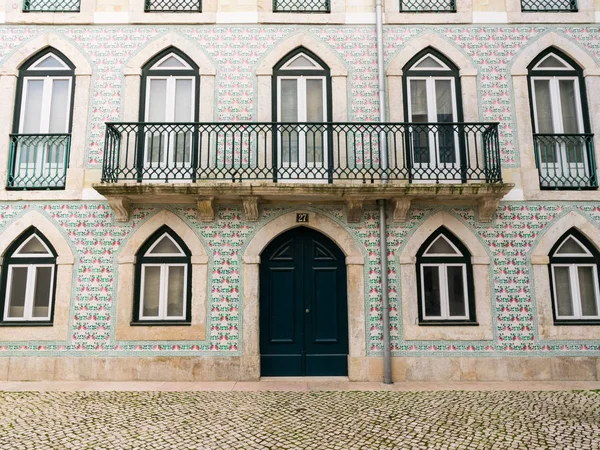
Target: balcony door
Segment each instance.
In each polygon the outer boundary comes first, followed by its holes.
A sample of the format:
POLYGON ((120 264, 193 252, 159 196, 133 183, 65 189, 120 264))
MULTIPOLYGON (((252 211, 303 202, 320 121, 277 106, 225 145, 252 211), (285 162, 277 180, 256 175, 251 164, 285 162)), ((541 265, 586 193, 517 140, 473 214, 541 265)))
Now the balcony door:
POLYGON ((457 76, 458 71, 442 56, 432 51, 428 51, 416 57, 407 65, 405 82, 406 104, 406 116, 410 124, 407 141, 411 163, 411 179, 419 180, 459 181, 461 177, 461 160, 459 150, 459 130, 456 123, 460 121, 458 100, 460 93, 457 76))
POLYGON ((183 56, 172 50, 156 58, 144 71, 144 90, 143 125, 144 143, 142 165, 145 179, 166 181, 189 180, 193 177, 193 170, 195 159, 194 143, 196 139, 193 123, 196 119, 197 101, 198 70, 183 56))
POLYGON ((541 57, 530 69, 531 98, 534 129, 534 140, 536 151, 536 159, 540 173, 542 187, 556 186, 563 187, 580 186, 580 182, 586 179, 590 171, 589 148, 591 142, 585 135, 584 117, 582 105, 585 100, 582 95, 581 89, 583 81, 580 71, 563 56, 553 52, 549 52, 541 57))
POLYGON ((330 85, 329 70, 314 56, 305 51, 297 50, 283 60, 275 71, 276 91, 276 109, 277 127, 276 140, 277 164, 276 169, 277 179, 283 181, 327 181, 329 165, 327 126, 322 124, 330 119, 329 100, 330 85))
POLYGON ((48 50, 36 56, 21 70, 20 85, 20 101, 17 106, 19 111, 16 132, 12 137, 11 174, 12 184, 25 188, 51 188, 64 186, 65 171, 68 164, 68 157, 74 77, 74 67, 62 55, 52 50, 48 50))

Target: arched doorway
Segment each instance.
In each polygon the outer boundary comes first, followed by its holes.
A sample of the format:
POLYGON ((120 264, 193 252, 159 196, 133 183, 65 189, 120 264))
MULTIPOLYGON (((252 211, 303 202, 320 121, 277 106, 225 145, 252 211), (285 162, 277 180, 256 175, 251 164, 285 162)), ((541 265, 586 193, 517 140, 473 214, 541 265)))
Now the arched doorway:
POLYGON ((345 376, 348 372, 348 315, 345 255, 333 241, 317 231, 302 226, 283 233, 271 242, 261 254, 260 281, 260 336, 261 376, 345 376))

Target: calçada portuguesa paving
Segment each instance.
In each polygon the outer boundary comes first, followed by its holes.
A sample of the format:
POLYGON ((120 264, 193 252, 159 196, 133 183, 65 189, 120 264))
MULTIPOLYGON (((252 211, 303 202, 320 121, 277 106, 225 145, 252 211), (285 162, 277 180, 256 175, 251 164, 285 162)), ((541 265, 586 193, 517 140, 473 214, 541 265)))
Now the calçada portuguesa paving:
POLYGON ((365 449, 600 449, 600 393, 593 383, 520 384, 399 384, 392 386, 364 383, 220 383, 87 383, 0 383, 0 449, 338 449, 342 450, 365 449))

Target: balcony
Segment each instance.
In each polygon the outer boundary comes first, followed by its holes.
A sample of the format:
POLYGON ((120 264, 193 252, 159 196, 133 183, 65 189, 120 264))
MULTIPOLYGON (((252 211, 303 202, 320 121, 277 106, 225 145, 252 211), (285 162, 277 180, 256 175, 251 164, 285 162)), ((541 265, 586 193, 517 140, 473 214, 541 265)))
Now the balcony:
POLYGON ((9 163, 7 181, 7 190, 41 190, 64 189, 69 159, 71 134, 10 134, 9 163))
POLYGON ((80 0, 24 0, 23 5, 23 12, 80 12, 80 0))
POLYGON ((456 6, 456 0, 400 0, 400 12, 417 13, 453 13, 457 11, 456 6))
POLYGON ((273 0, 273 12, 278 13, 330 13, 330 0, 273 0))
POLYGON ((548 12, 552 13, 567 12, 578 12, 577 0, 521 0, 521 8, 522 12, 548 12))
POLYGON ((144 11, 147 12, 172 13, 198 12, 198 13, 202 11, 202 5, 201 0, 145 0, 144 5, 144 11))
POLYGON ((541 189, 568 190, 577 190, 596 189, 598 185, 595 163, 593 140, 593 134, 534 134, 534 144, 536 163, 539 172, 541 189))
POLYGON ((198 203, 202 220, 211 220, 214 214, 214 201, 242 201, 248 220, 257 220, 258 202, 282 201, 319 202, 343 201, 347 204, 349 221, 358 221, 363 202, 383 198, 395 201, 395 220, 403 220, 412 201, 429 199, 478 202, 482 220, 489 219, 498 202, 512 187, 502 183, 497 123, 431 123, 425 124, 333 123, 107 123, 102 182, 93 187, 106 197, 117 213, 118 220, 128 220, 129 204, 142 202, 198 203))

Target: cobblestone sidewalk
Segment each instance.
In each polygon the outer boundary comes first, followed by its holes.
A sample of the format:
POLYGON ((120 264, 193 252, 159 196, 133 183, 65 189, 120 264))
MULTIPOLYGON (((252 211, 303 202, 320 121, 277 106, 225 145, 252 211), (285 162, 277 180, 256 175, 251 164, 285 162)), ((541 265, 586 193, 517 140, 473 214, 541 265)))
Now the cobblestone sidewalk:
POLYGON ((572 392, 380 392, 19 392, 0 392, 0 449, 9 449, 310 449, 371 450, 394 449, 600 449, 600 393, 588 391, 572 392))

